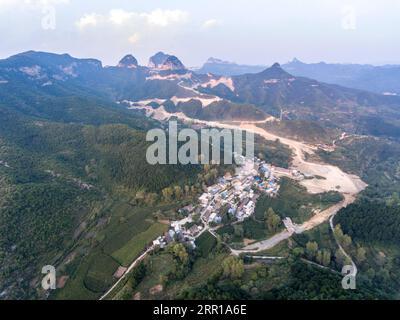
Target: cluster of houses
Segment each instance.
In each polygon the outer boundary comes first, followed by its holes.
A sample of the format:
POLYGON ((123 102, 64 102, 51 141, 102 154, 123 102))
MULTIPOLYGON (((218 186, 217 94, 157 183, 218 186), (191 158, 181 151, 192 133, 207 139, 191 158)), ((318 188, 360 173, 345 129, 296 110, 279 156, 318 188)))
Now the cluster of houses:
POLYGON ((271 196, 275 196, 279 189, 278 181, 274 176, 272 168, 266 163, 258 159, 252 159, 244 158, 241 166, 236 169, 235 175, 228 174, 218 179, 217 183, 209 187, 199 198, 198 206, 190 205, 179 210, 179 213, 185 217, 181 220, 172 222, 169 231, 154 241, 153 244, 162 247, 166 246, 170 241, 178 241, 186 243, 195 248, 195 239, 206 228, 216 226, 222 223, 224 214, 228 214, 231 220, 242 221, 254 214, 257 199, 259 195, 258 190, 271 196), (196 214, 201 218, 199 222, 194 222, 192 217, 196 214))
POLYGON ((217 184, 209 187, 207 191, 199 198, 200 204, 203 208, 202 220, 206 223, 211 224, 220 224, 222 220, 221 212, 223 208, 227 209, 227 213, 232 217, 235 217, 238 221, 242 221, 254 213, 255 206, 257 195, 254 189, 255 182, 254 177, 259 175, 258 174, 253 161, 245 159, 243 165, 238 168, 234 176, 227 174, 223 177, 219 179, 217 184))
POLYGON ((258 166, 258 176, 255 176, 254 178, 259 190, 264 192, 271 196, 276 196, 279 190, 279 185, 277 179, 274 175, 273 170, 274 172, 274 169, 264 161, 258 159, 255 161, 257 168, 258 166))
POLYGON ((185 243, 192 248, 196 248, 195 241, 196 237, 204 230, 204 226, 193 221, 193 215, 200 212, 201 208, 189 205, 179 210, 180 214, 186 215, 186 217, 180 220, 171 222, 169 230, 162 236, 153 241, 153 245, 158 246, 162 248, 168 244, 174 241, 185 243))

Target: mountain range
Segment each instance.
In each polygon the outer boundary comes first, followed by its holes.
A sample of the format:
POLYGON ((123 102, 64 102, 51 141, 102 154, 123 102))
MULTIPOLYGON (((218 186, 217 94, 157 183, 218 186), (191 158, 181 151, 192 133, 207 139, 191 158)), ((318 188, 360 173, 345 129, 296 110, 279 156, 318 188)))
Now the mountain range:
POLYGON ((264 120, 269 114, 283 119, 316 121, 328 127, 336 127, 350 132, 400 137, 400 96, 380 94, 317 81, 306 77, 293 75, 276 63, 260 72, 233 76, 222 76, 209 73, 203 74, 187 69, 177 57, 160 52, 151 57, 148 66, 139 66, 133 55, 127 55, 114 67, 104 67, 100 61, 95 59, 77 59, 65 54, 61 55, 29 51, 0 61, 0 94, 2 101, 18 103, 14 106, 37 114, 40 110, 39 98, 43 96, 57 99, 69 97, 73 94, 81 94, 103 99, 103 103, 128 102, 129 106, 149 105, 154 108, 163 107, 170 112, 184 112, 188 117, 212 120, 264 120), (25 93, 17 97, 16 91, 25 93))
POLYGON ((380 66, 353 64, 329 64, 324 62, 307 64, 302 62, 297 59, 293 59, 292 61, 282 66, 287 71, 297 76, 302 76, 312 78, 323 82, 341 85, 344 86, 389 95, 400 95, 400 65, 386 65, 380 66))
POLYGON ((216 58, 210 57, 203 65, 201 68, 195 69, 196 72, 201 73, 211 73, 219 75, 229 76, 238 75, 249 73, 255 73, 260 72, 266 68, 266 66, 250 65, 237 64, 237 63, 226 61, 216 58))
MULTIPOLYGON (((146 131, 151 128, 163 128, 166 124, 154 120, 142 113, 143 107, 153 109, 163 108, 170 113, 181 112, 192 118, 211 120, 264 120, 271 115, 282 120, 264 124, 281 136, 293 136, 313 144, 331 143, 334 138, 329 132, 334 131, 373 135, 364 139, 352 135, 333 152, 319 152, 318 156, 331 163, 344 165, 350 172, 360 174, 371 187, 367 192, 368 199, 389 199, 398 189, 400 110, 400 97, 340 86, 293 74, 276 63, 257 72, 231 76, 197 72, 189 69, 175 56, 160 52, 150 58, 147 66, 142 66, 132 54, 125 55, 115 66, 104 66, 98 59, 78 59, 69 55, 30 51, 0 60, 0 299, 47 298, 46 294, 40 290, 40 267, 50 264, 58 266, 59 288, 50 298, 67 299, 96 299, 114 284, 116 270, 130 262, 127 256, 140 254, 147 243, 167 231, 166 220, 175 221, 178 209, 197 200, 207 184, 216 183, 218 177, 224 175, 227 168, 189 165, 150 166, 144 157, 149 144, 145 140, 146 131)), ((272 205, 283 215, 293 211, 292 202, 302 208, 314 199, 296 187, 287 185, 282 188, 283 199, 262 200, 258 219, 263 219, 264 212, 272 205), (300 198, 293 197, 299 192, 300 198)), ((280 165, 291 162, 291 152, 277 140, 262 143, 268 162, 280 165)), ((249 219, 243 231, 263 230, 264 222, 249 219)), ((219 255, 213 255, 214 263, 220 265, 219 255)), ((385 234, 376 222, 377 234, 385 234)), ((207 272, 202 271, 206 278, 203 283, 209 286, 207 272)), ((379 217, 394 226, 389 218, 379 217)), ((245 233, 248 239, 259 236, 245 233)), ((383 215, 388 211, 379 204, 383 215)), ((208 248, 208 241, 204 241, 203 246, 208 248)))
MULTIPOLYGON (((295 58, 293 60, 282 65, 282 68, 293 75, 305 77, 327 83, 340 85, 346 87, 358 89, 388 95, 400 95, 400 65, 387 65, 377 66, 365 64, 351 64, 327 63, 323 62, 315 63, 305 63, 295 58)), ((194 70, 200 73, 210 73, 227 76, 241 75, 249 73, 258 73, 264 70, 267 66, 249 65, 240 65, 233 62, 229 62, 214 58, 209 58, 201 68, 194 70)))

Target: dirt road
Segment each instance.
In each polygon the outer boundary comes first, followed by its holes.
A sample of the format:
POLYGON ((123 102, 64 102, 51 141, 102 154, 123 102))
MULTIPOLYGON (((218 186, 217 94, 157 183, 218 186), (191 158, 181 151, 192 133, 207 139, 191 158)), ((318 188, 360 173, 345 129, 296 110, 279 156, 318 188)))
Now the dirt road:
POLYGON ((272 120, 268 119, 260 121, 255 121, 231 122, 227 123, 215 121, 207 121, 189 118, 182 113, 169 113, 162 107, 154 110, 150 107, 142 107, 149 115, 158 120, 165 120, 173 116, 185 121, 202 124, 212 127, 232 129, 241 129, 261 136, 267 140, 274 141, 278 139, 284 144, 290 147, 294 156, 291 169, 295 169, 301 172, 309 175, 322 177, 322 179, 306 179, 300 182, 311 193, 319 193, 331 191, 337 191, 344 194, 356 195, 368 186, 358 177, 344 172, 339 168, 332 165, 321 163, 309 162, 305 160, 305 154, 314 154, 318 147, 301 142, 279 136, 269 132, 266 129, 256 126, 260 123, 267 123, 272 120))
POLYGON ((139 262, 145 258, 147 254, 151 252, 156 247, 152 246, 151 246, 136 259, 134 260, 125 272, 111 288, 102 296, 101 296, 99 300, 102 300, 106 298, 118 285, 130 272, 134 267, 136 267, 139 262))
MULTIPOLYGON (((334 236, 335 238, 336 244, 338 245, 339 249, 346 258, 351 262, 352 268, 351 276, 356 277, 358 270, 354 261, 348 253, 347 255, 347 253, 339 242, 337 238, 334 236)), ((334 235, 334 233, 334 229, 333 220, 335 215, 333 215, 330 217, 329 224, 330 222, 330 227, 334 235)))
MULTIPOLYGON (((294 233, 299 234, 312 229, 321 224, 327 221, 337 213, 338 211, 354 201, 354 196, 348 195, 344 195, 345 199, 342 201, 315 215, 301 225, 296 225, 295 230, 291 232, 292 231, 285 230, 279 233, 268 239, 258 242, 254 243, 243 248, 239 250, 231 250, 233 254, 237 255, 241 253, 248 252, 258 252, 270 249, 272 248, 281 242, 291 237, 294 233)), ((344 254, 348 257, 344 251, 343 249, 344 254)), ((352 259, 349 257, 350 261, 352 259)))
POLYGON ((284 230, 268 239, 258 242, 252 244, 245 247, 244 248, 239 250, 231 249, 232 254, 237 255, 244 252, 249 253, 255 253, 261 251, 267 250, 272 248, 281 242, 291 237, 293 233, 294 232, 289 232, 288 230, 284 230))
MULTIPOLYGON (((163 107, 154 110, 146 107, 146 113, 159 120, 165 120, 173 116, 181 120, 202 124, 212 127, 245 130, 261 136, 265 139, 274 141, 278 139, 293 151, 293 161, 291 165, 291 169, 295 169, 305 174, 320 177, 312 179, 305 179, 299 182, 306 188, 308 192, 314 194, 332 191, 337 191, 344 196, 344 200, 315 215, 301 225, 297 226, 295 233, 301 233, 310 230, 327 221, 337 213, 341 209, 355 201, 356 195, 367 187, 367 184, 358 177, 344 172, 338 167, 323 163, 310 162, 305 160, 307 154, 314 154, 318 147, 298 141, 279 136, 257 126, 260 123, 267 123, 272 119, 267 119, 260 121, 248 121, 229 123, 214 121, 207 121, 189 118, 182 113, 167 113, 163 107)), ((291 237, 294 232, 285 230, 270 238, 247 246, 240 250, 231 249, 232 253, 236 255, 243 252, 257 252, 273 248, 279 243, 291 237)), ((351 259, 338 244, 345 255, 351 259)))

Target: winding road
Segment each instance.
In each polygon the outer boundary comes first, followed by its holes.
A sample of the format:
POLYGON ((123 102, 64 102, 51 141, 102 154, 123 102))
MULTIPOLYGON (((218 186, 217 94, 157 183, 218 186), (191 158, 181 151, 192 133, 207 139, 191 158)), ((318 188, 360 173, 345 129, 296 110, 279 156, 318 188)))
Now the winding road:
MULTIPOLYGON (((157 109, 146 110, 155 118, 161 120, 166 120, 171 117, 175 117, 181 120, 206 125, 212 127, 244 130, 259 135, 267 140, 274 141, 278 139, 281 143, 286 145, 293 151, 293 160, 290 168, 310 175, 322 177, 323 178, 305 179, 299 183, 307 188, 307 192, 315 194, 332 191, 336 191, 342 194, 345 199, 340 202, 315 215, 296 228, 295 233, 301 233, 310 230, 327 221, 343 208, 354 202, 358 193, 366 188, 367 184, 358 177, 358 176, 346 173, 338 167, 329 164, 312 162, 305 160, 306 154, 315 154, 317 147, 306 143, 279 136, 269 132, 265 129, 256 125, 262 123, 267 123, 272 120, 269 118, 259 121, 226 122, 212 121, 208 121, 189 118, 182 113, 168 113, 163 107, 157 109)), ((293 235, 293 231, 285 230, 270 238, 247 246, 239 250, 231 249, 232 253, 236 255, 247 252, 258 252, 270 249, 293 235)), ((352 260, 337 241, 340 249, 346 257, 352 260)), ((354 261, 352 266, 355 267, 354 261)))
POLYGON ((146 257, 146 255, 155 249, 155 246, 151 245, 153 246, 150 247, 138 257, 138 258, 134 260, 125 272, 111 288, 105 293, 101 296, 99 300, 104 300, 118 285, 129 273, 133 268, 137 266, 138 263, 146 257))
MULTIPOLYGON (((339 242, 335 235, 334 236, 335 240, 337 245, 338 245, 339 249, 346 258, 351 262, 352 268, 351 276, 356 277, 358 271, 357 267, 355 263, 349 254, 348 255, 342 246, 339 242)), ((333 220, 335 215, 332 215, 329 221, 331 230, 334 235, 334 229, 333 220)))
MULTIPOLYGON (((132 107, 130 109, 140 109, 145 110, 148 115, 158 120, 166 120, 171 117, 175 117, 181 120, 206 125, 212 127, 244 130, 259 135, 265 139, 274 141, 278 139, 283 144, 287 145, 293 152, 293 160, 291 168, 310 175, 324 177, 321 179, 305 179, 299 183, 306 187, 308 192, 316 194, 331 191, 339 191, 345 199, 340 202, 315 215, 300 225, 296 226, 295 230, 285 230, 267 239, 249 245, 239 250, 230 248, 232 254, 237 255, 244 253, 255 253, 270 249, 274 247, 283 241, 289 239, 294 233, 298 234, 312 229, 329 220, 330 226, 333 233, 333 217, 343 208, 354 202, 358 193, 365 189, 368 186, 357 176, 345 173, 339 168, 335 166, 323 163, 310 162, 305 160, 305 154, 314 154, 317 149, 315 146, 276 135, 269 132, 263 128, 258 127, 257 124, 268 123, 272 118, 259 121, 253 121, 231 122, 227 123, 215 121, 207 121, 189 118, 182 113, 169 113, 162 107, 156 109, 146 106, 132 107)), ((131 264, 123 275, 100 299, 101 301, 108 296, 139 262, 150 252, 155 248, 150 247, 139 257, 131 264)), ((348 255, 335 237, 335 240, 340 250, 344 255, 352 264, 354 277, 357 273, 357 268, 352 258, 348 255)), ((202 232, 209 230, 213 236, 217 237, 214 231, 206 225, 202 232)))

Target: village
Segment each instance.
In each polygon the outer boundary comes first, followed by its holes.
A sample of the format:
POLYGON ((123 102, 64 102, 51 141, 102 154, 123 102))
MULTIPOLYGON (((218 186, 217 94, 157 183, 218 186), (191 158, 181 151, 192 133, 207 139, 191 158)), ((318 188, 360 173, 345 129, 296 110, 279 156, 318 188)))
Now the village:
POLYGON ((219 178, 217 183, 208 187, 206 191, 198 199, 198 204, 191 204, 179 210, 180 214, 184 215, 183 219, 171 222, 169 230, 162 236, 153 241, 153 245, 163 248, 169 243, 175 241, 184 243, 195 249, 195 239, 207 230, 211 231, 217 229, 223 222, 223 215, 228 215, 236 223, 241 222, 254 214, 257 199, 262 192, 272 197, 276 196, 279 190, 279 178, 275 177, 274 172, 275 168, 263 161, 257 158, 246 158, 241 156, 241 165, 237 167, 234 176, 228 173, 224 176, 219 178))

